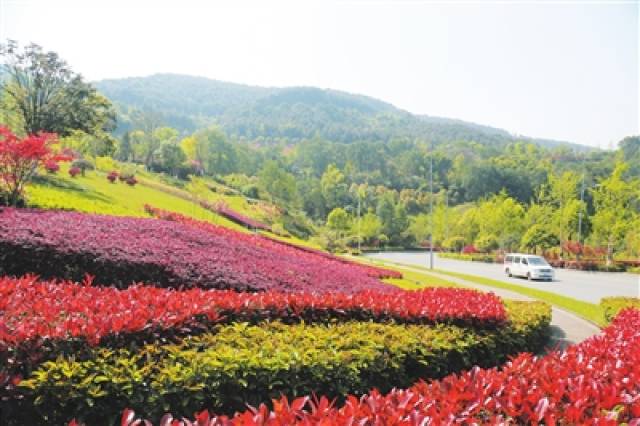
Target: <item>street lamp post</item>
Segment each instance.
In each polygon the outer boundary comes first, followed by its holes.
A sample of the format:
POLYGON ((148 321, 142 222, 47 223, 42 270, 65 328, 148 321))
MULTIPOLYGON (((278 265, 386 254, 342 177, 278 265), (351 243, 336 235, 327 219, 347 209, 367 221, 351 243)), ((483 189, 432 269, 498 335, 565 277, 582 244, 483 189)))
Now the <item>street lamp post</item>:
POLYGON ((584 199, 585 185, 585 176, 583 172, 581 187, 580 198, 580 207, 578 221, 578 243, 581 243, 582 224, 584 199))
POLYGON ((358 253, 362 252, 361 251, 361 200, 360 191, 358 187, 357 191, 358 203, 357 207, 358 223, 358 253))

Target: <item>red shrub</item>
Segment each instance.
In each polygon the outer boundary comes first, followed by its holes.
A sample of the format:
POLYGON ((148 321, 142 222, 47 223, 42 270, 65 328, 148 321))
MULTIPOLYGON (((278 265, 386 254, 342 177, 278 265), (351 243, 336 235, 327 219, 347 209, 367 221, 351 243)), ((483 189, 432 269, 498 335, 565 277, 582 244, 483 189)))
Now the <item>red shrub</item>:
POLYGON ((92 287, 89 279, 82 284, 68 282, 38 282, 36 277, 28 276, 17 279, 6 277, 0 279, 0 346, 11 347, 30 340, 84 338, 90 344, 97 344, 103 337, 126 333, 168 330, 181 325, 189 325, 191 329, 203 330, 214 324, 237 322, 258 322, 265 319, 277 319, 288 323, 360 320, 371 320, 380 322, 395 321, 406 323, 437 323, 441 322, 479 326, 495 326, 506 320, 506 313, 501 300, 493 294, 464 289, 444 288, 432 288, 412 292, 399 290, 390 292, 363 291, 351 294, 339 293, 322 294, 269 292, 243 293, 226 290, 208 290, 194 289, 181 291, 138 285, 121 290, 110 287, 92 287))
POLYGON ((135 186, 138 182, 135 176, 130 176, 126 178, 125 181, 129 186, 135 186))
POLYGON ((4 256, 0 268, 0 273, 15 275, 36 273, 46 278, 62 278, 80 281, 86 273, 95 276, 95 283, 125 287, 134 282, 146 282, 168 287, 195 287, 252 291, 277 290, 283 291, 344 292, 355 292, 363 290, 392 291, 395 287, 380 282, 376 277, 381 271, 355 264, 346 263, 271 241, 258 235, 247 234, 177 215, 172 215, 179 223, 162 220, 94 215, 72 212, 5 209, 0 214, 0 252, 4 256))
POLYGON ((111 171, 107 176, 107 178, 111 183, 115 183, 116 179, 118 178, 119 174, 117 171, 111 171))
POLYGON ((71 167, 68 171, 69 175, 73 178, 74 178, 79 174, 81 173, 81 169, 78 167, 71 167))
POLYGON ((475 246, 471 245, 467 245, 462 249, 462 253, 465 254, 470 254, 479 253, 479 251, 475 246))
POLYGON ((44 167, 48 173, 54 174, 58 172, 60 168, 59 164, 56 161, 52 160, 48 160, 44 163, 44 167))
MULTIPOLYGON (((322 257, 327 259, 345 264, 361 270, 371 277, 382 278, 402 278, 402 274, 396 271, 378 267, 361 264, 323 251, 304 246, 300 246, 292 243, 275 239, 265 235, 256 235, 254 241, 258 241, 263 246, 279 251, 286 251, 286 253, 299 256, 301 254, 295 251, 301 251, 322 257), (293 250, 287 250, 288 247, 293 250)), ((189 225, 215 234, 219 233, 221 228, 206 222, 201 221, 176 213, 160 209, 145 204, 145 211, 154 216, 166 220, 174 221, 189 225)))
POLYGON ((46 134, 30 135, 21 139, 11 132, 8 127, 0 126, 0 202, 4 201, 10 205, 18 205, 22 197, 24 187, 31 179, 36 172, 39 166, 45 166, 52 170, 57 166, 57 162, 63 160, 52 153, 51 147, 56 141, 56 136, 52 134, 46 134))

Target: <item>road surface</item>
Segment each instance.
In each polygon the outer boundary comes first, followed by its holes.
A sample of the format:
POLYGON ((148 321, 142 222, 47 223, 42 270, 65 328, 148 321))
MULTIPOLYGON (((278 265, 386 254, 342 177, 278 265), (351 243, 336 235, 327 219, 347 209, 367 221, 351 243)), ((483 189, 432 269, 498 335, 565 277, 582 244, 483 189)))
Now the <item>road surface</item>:
MULTIPOLYGON (((505 282, 552 292, 588 302, 597 303, 604 297, 617 296, 640 297, 640 275, 624 273, 592 272, 556 269, 556 280, 552 282, 529 281, 519 278, 509 278, 503 273, 502 264, 495 264, 447 259, 441 259, 434 253, 435 268, 443 270, 468 274, 499 280, 505 282)), ((388 252, 370 253, 365 256, 376 259, 429 267, 429 252, 413 252, 388 252)))

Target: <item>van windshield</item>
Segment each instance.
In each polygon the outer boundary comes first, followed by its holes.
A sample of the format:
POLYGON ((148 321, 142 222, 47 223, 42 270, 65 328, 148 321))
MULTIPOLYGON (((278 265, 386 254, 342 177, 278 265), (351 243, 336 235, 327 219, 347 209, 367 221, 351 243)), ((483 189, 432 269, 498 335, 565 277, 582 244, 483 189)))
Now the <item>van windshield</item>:
POLYGON ((544 266, 548 265, 548 264, 544 258, 538 257, 532 257, 528 259, 530 265, 540 265, 544 266))

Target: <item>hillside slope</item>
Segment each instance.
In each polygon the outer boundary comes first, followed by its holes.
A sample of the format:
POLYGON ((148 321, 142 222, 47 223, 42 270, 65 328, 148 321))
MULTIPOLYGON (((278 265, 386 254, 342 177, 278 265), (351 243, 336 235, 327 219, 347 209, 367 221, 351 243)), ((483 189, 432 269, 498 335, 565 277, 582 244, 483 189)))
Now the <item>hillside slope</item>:
POLYGON ((565 146, 577 149, 588 149, 582 146, 565 142, 515 136, 504 130, 453 119, 415 115, 382 101, 367 96, 311 87, 267 88, 225 82, 199 77, 171 74, 156 74, 151 76, 99 81, 94 84, 100 91, 119 106, 119 133, 128 130, 132 124, 131 112, 136 109, 150 110, 160 113, 167 124, 187 133, 211 124, 219 124, 231 138, 262 142, 287 141, 293 143, 318 136, 331 141, 347 143, 360 140, 387 141, 397 138, 424 139, 438 143, 455 140, 475 141, 484 144, 501 146, 515 140, 528 140, 546 146, 565 146))

